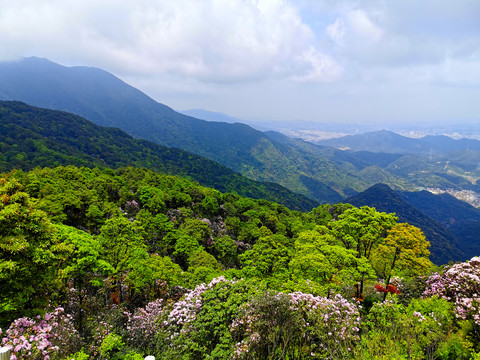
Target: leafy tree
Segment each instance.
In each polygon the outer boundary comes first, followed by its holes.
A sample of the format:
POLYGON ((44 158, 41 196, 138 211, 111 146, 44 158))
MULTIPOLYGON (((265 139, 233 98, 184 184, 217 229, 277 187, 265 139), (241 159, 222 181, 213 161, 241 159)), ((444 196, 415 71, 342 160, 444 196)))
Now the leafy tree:
POLYGON ((204 246, 213 245, 212 232, 207 223, 200 220, 194 219, 187 219, 180 227, 181 232, 196 239, 200 245, 204 246))
MULTIPOLYGON (((358 257, 363 257, 367 260, 370 260, 373 250, 387 235, 390 228, 395 224, 398 219, 395 214, 379 213, 373 208, 366 206, 359 208, 349 208, 339 215, 337 220, 329 223, 331 228, 334 232, 339 240, 343 242, 344 246, 348 249, 355 249, 358 257)), ((363 296, 364 279, 362 278, 357 289, 357 299, 363 296)))
POLYGON ((161 190, 157 188, 149 186, 143 186, 138 190, 139 198, 144 207, 148 210, 153 214, 164 213, 166 209, 166 206, 164 202, 164 196, 161 190))
POLYGON ((136 221, 138 221, 140 226, 144 229, 145 235, 145 240, 148 246, 148 251, 154 253, 158 252, 162 255, 167 255, 173 251, 171 248, 172 244, 168 243, 165 239, 166 235, 174 231, 174 226, 167 216, 163 214, 152 215, 149 211, 141 208, 136 217, 136 221))
POLYGON ((123 301, 123 293, 121 290, 120 281, 123 277, 135 264, 136 260, 145 255, 145 245, 142 237, 139 232, 130 221, 124 218, 113 218, 107 220, 104 226, 102 226, 100 234, 98 238, 102 248, 101 257, 111 265, 114 271, 111 276, 112 286, 112 290, 117 294, 114 301, 123 301))
POLYGON ((56 255, 61 248, 52 233, 52 226, 45 213, 34 208, 28 195, 21 191, 22 187, 17 181, 0 178, 0 289, 0 324, 5 324, 17 317, 34 313, 41 310, 47 301, 55 275, 56 255))
POLYGON ((234 266, 237 262, 237 248, 234 240, 230 236, 226 235, 215 240, 215 244, 213 245, 213 249, 214 249, 213 253, 218 260, 226 267, 230 267, 234 266))
POLYGON ((270 235, 272 236, 261 237, 255 244, 252 249, 239 256, 241 261, 244 266, 243 271, 246 277, 256 277, 270 280, 275 288, 282 285, 288 278, 289 274, 289 269, 288 265, 291 259, 292 253, 285 245, 278 241, 278 237, 275 235, 270 235))
POLYGON ((194 238, 184 234, 180 233, 175 244, 175 250, 172 254, 176 261, 181 267, 185 269, 187 268, 188 260, 195 252, 199 251, 203 251, 205 249, 199 245, 198 241, 194 238))
POLYGON ((391 276, 395 274, 401 274, 408 277, 428 274, 433 266, 428 258, 430 253, 428 249, 430 245, 423 234, 420 229, 406 223, 395 224, 389 231, 386 238, 374 251, 373 257, 372 261, 377 271, 386 281, 386 288, 390 283, 391 276))
POLYGON ((367 274, 372 275, 372 270, 367 261, 363 258, 358 258, 355 251, 338 245, 335 237, 325 226, 317 226, 316 230, 313 230, 300 233, 298 238, 295 242, 295 254, 290 263, 290 265, 299 282, 311 281, 317 284, 316 288, 319 293, 323 295, 330 295, 331 291, 337 292, 346 286, 352 286, 362 279, 363 274, 367 274))

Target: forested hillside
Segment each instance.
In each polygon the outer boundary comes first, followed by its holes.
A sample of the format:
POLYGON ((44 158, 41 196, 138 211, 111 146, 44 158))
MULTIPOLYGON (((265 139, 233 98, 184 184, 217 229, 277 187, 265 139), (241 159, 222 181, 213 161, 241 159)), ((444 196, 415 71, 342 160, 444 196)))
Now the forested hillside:
POLYGON ((321 203, 338 202, 380 182, 388 184, 396 189, 413 190, 418 186, 463 189, 473 189, 472 180, 466 172, 475 171, 480 159, 477 152, 457 154, 455 163, 450 159, 431 160, 413 155, 393 157, 389 154, 374 155, 365 153, 346 152, 323 146, 316 146, 306 142, 259 131, 246 125, 204 121, 181 114, 168 107, 153 100, 146 95, 112 75, 99 69, 84 67, 64 67, 44 59, 28 58, 21 61, 0 63, 0 99, 24 101, 32 105, 72 112, 102 126, 115 126, 136 137, 143 138, 163 145, 175 147, 214 160, 245 176, 258 181, 274 182, 321 203), (445 167, 448 160, 450 165, 445 167))
POLYGON ((310 210, 319 204, 315 201, 294 193, 277 184, 254 181, 238 174, 216 162, 178 149, 165 147, 143 140, 133 138, 119 129, 101 127, 73 114, 34 107, 18 102, 0 102, 0 128, 2 136, 0 140, 0 171, 7 171, 15 168, 29 170, 37 167, 65 165, 117 167, 130 165, 144 167, 174 175, 188 176, 204 185, 213 187, 221 191, 235 192, 241 195, 259 199, 267 199, 281 203, 293 209, 310 210))
POLYGON ((394 214, 381 213, 370 207, 356 208, 348 204, 322 205, 307 213, 298 212, 265 200, 255 200, 201 186, 187 179, 131 167, 107 169, 67 166, 54 168, 38 168, 28 172, 19 170, 0 175, 0 322, 4 345, 10 345, 17 359, 140 359, 149 354, 161 359, 272 359, 339 358, 358 359, 391 358, 391 354, 403 358, 469 359, 480 350, 478 282, 474 279, 480 268, 479 258, 438 271, 429 260, 429 243, 418 228, 399 221, 394 214))

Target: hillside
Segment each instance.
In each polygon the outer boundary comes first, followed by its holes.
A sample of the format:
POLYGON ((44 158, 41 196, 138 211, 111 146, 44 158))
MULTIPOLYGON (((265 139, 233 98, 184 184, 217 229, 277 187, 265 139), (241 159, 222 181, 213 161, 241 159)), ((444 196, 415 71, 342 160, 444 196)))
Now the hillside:
MULTIPOLYGON (((328 146, 318 146, 299 140, 289 138, 277 133, 264 133, 245 124, 205 121, 181 114, 158 102, 109 73, 96 68, 82 67, 64 67, 44 59, 28 58, 21 61, 0 63, 0 99, 25 101, 31 105, 72 112, 100 125, 117 127, 138 138, 143 138, 165 146, 174 147, 211 159, 253 180, 277 183, 296 193, 302 194, 321 203, 334 203, 362 191, 379 182, 388 184, 394 188, 412 190, 419 186, 476 190, 477 169, 480 158, 480 152, 473 150, 449 153, 448 158, 431 159, 415 155, 375 154, 368 152, 340 151, 328 146)), ((412 140, 387 132, 380 132, 376 139, 369 139, 368 144, 397 144, 397 150, 416 148, 412 140)), ((371 149, 378 153, 379 146, 371 149)), ((387 148, 380 148, 388 152, 387 148)))
POLYGON ((433 219, 439 222, 448 228, 455 236, 458 240, 458 247, 466 254, 480 254, 480 241, 478 235, 480 231, 480 210, 463 201, 461 201, 448 194, 435 195, 427 191, 422 191, 418 192, 398 192, 403 199, 433 219))
POLYGON ((26 170, 38 167, 65 165, 90 166, 104 166, 112 168, 128 165, 147 168, 171 174, 187 176, 206 186, 211 186, 223 192, 234 192, 249 197, 267 199, 281 203, 293 209, 309 210, 319 204, 314 201, 294 193, 277 184, 259 182, 246 178, 219 164, 199 156, 178 149, 165 147, 148 141, 136 139, 117 128, 103 128, 75 115, 63 112, 37 108, 18 102, 0 102, 0 131, 2 135, 0 142, 0 171, 9 171, 14 168, 26 170))
POLYGON ((114 170, 69 166, 0 173, 0 238, 4 240, 0 249, 0 324, 3 344, 9 346, 16 359, 29 359, 40 352, 50 359, 110 359, 141 360, 148 354, 162 360, 179 359, 293 359, 326 358, 359 359, 390 358, 393 353, 407 359, 412 343, 419 358, 427 358, 437 347, 459 349, 469 358, 478 348, 475 318, 476 308, 459 308, 453 300, 447 300, 441 284, 459 281, 467 302, 476 295, 478 284, 450 275, 476 276, 480 263, 477 257, 439 275, 429 259, 428 243, 417 227, 397 223, 397 217, 368 207, 357 208, 344 204, 320 206, 307 213, 293 211, 273 202, 250 199, 204 187, 184 178, 131 167, 114 170), (468 328, 453 340, 448 340, 461 325, 468 328), (379 340, 388 341, 388 347, 378 346, 379 340), (461 340, 468 352, 458 345, 461 340))
POLYGON ((68 111, 80 115, 97 124, 104 126, 115 126, 136 137, 144 138, 166 146, 173 146, 214 160, 252 179, 279 183, 293 191, 324 203, 338 202, 344 197, 359 192, 380 181, 401 184, 401 180, 376 168, 369 171, 368 182, 364 180, 364 174, 359 174, 355 166, 327 152, 323 153, 314 146, 296 142, 280 142, 246 125, 204 121, 177 113, 167 106, 158 103, 141 92, 108 73, 98 69, 83 67, 64 67, 44 59, 28 58, 21 61, 8 63, 0 63, 0 98, 23 101, 36 106, 68 111))
POLYGON ((371 206, 382 212, 395 213, 399 218, 399 222, 406 222, 421 229, 424 233, 431 246, 430 250, 432 254, 431 259, 434 263, 439 264, 445 263, 451 260, 455 261, 467 258, 461 248, 461 244, 455 235, 447 228, 442 224, 426 215, 415 207, 406 202, 398 193, 383 184, 378 184, 363 192, 347 199, 345 202, 349 203, 355 206, 371 206))

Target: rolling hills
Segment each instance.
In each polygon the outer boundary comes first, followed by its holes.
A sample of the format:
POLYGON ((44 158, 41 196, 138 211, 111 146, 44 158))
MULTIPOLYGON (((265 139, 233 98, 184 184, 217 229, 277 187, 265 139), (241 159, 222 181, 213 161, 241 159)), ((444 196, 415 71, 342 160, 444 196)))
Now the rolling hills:
POLYGON ((136 137, 145 139, 167 146, 175 147, 214 160, 251 179, 278 183, 293 191, 323 203, 335 202, 361 191, 378 182, 384 182, 400 188, 410 188, 415 185, 375 163, 369 163, 360 156, 333 151, 331 147, 322 147, 293 139, 281 139, 239 123, 210 122, 183 115, 156 101, 112 75, 99 69, 84 67, 64 67, 44 59, 27 58, 16 62, 0 63, 0 98, 7 100, 19 100, 37 106, 72 112, 100 125, 117 127, 136 137))
POLYGON ((20 102, 10 101, 0 101, 0 131, 2 135, 0 142, 0 171, 9 171, 14 168, 27 170, 39 167, 65 165, 69 164, 79 166, 98 166, 114 168, 128 165, 147 168, 169 174, 187 176, 204 185, 213 187, 220 191, 231 192, 258 199, 268 199, 298 210, 309 210, 319 203, 300 195, 296 194, 277 184, 253 181, 236 173, 222 165, 202 157, 178 149, 165 147, 145 140, 136 139, 117 128, 105 128, 94 124, 78 116, 69 113, 33 107, 20 102))
POLYGON ((174 147, 215 161, 251 179, 264 182, 275 182, 295 192, 321 203, 336 203, 365 190, 376 183, 384 183, 396 190, 415 190, 428 187, 479 190, 477 168, 480 161, 480 153, 476 149, 476 142, 433 137, 425 139, 410 139, 385 131, 349 138, 370 147, 357 147, 353 150, 340 150, 331 146, 317 145, 298 139, 294 139, 276 132, 261 132, 245 124, 205 121, 181 114, 166 106, 155 101, 111 74, 100 69, 85 67, 64 67, 44 59, 27 58, 20 61, 0 63, 0 98, 10 100, 20 100, 33 105, 72 112, 102 126, 115 126, 138 138, 143 138, 165 146, 174 147), (433 156, 429 149, 441 149, 446 146, 449 151, 433 156))

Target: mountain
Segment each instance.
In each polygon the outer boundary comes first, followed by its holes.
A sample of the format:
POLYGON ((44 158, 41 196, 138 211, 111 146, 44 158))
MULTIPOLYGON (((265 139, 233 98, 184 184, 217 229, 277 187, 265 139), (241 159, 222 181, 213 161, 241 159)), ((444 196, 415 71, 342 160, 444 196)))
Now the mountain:
POLYGON ((215 161, 251 179, 264 182, 274 182, 321 203, 335 203, 364 190, 380 181, 398 189, 414 190, 418 186, 432 186, 459 189, 474 189, 471 177, 477 177, 476 173, 471 174, 466 172, 480 163, 480 153, 476 164, 477 155, 466 156, 458 154, 459 163, 446 160, 430 162, 414 155, 378 154, 363 152, 343 151, 327 146, 316 145, 297 139, 292 139, 273 132, 261 132, 245 124, 205 121, 181 114, 166 106, 155 101, 111 74, 99 69, 86 67, 64 67, 44 59, 28 58, 21 61, 0 63, 0 99, 24 101, 32 105, 71 112, 84 117, 98 125, 118 127, 135 137, 149 140, 162 145, 181 149, 215 161))
POLYGON ((353 135, 336 138, 321 140, 315 143, 319 144, 331 146, 338 148, 346 148, 358 151, 362 151, 379 152, 397 154, 408 154, 428 156, 437 156, 459 151, 480 151, 480 141, 472 139, 460 139, 456 140, 446 136, 438 135, 430 135, 420 138, 409 138, 390 131, 382 130, 381 131, 369 132, 363 134, 353 135))
POLYGON ((405 201, 419 209, 431 218, 436 220, 447 226, 452 226, 457 224, 461 224, 468 220, 475 220, 480 221, 480 210, 463 201, 459 200, 447 193, 436 195, 424 190, 425 191, 413 192, 402 191, 398 193, 405 201))
POLYGON ((480 177, 480 141, 469 139, 455 140, 446 136, 429 136, 419 139, 414 139, 402 136, 390 131, 384 130, 357 135, 353 135, 316 142, 321 146, 332 146, 350 153, 354 157, 360 157, 365 161, 380 167, 393 175, 404 179, 407 183, 414 184, 418 187, 432 187, 473 190, 480 191, 480 185, 475 184, 480 177))
POLYGON ((363 206, 368 206, 373 207, 382 212, 395 213, 399 218, 399 222, 406 222, 421 229, 425 235, 427 240, 431 243, 431 260, 436 264, 444 264, 450 261, 462 261, 469 257, 460 248, 459 240, 448 228, 439 222, 431 218, 424 213, 408 203, 395 191, 384 184, 376 184, 365 191, 347 199, 346 202, 358 207, 363 206))
POLYGON ((20 102, 8 101, 0 101, 0 171, 9 171, 14 168, 28 170, 36 167, 54 166, 71 164, 78 166, 99 166, 115 168, 129 165, 143 167, 170 174, 190 177, 203 185, 210 186, 224 192, 235 192, 241 195, 259 199, 268 199, 298 210, 309 210, 318 205, 318 203, 301 195, 296 194, 277 184, 257 182, 239 175, 222 165, 202 157, 174 148, 169 148, 144 140, 136 139, 117 128, 105 128, 94 124, 81 117, 69 113, 33 107, 20 102))
MULTIPOLYGON (((263 133, 243 124, 232 124, 199 120, 176 112, 167 106, 161 104, 107 72, 95 68, 83 67, 64 67, 44 59, 27 58, 20 61, 0 63, 0 98, 8 100, 20 100, 32 105, 71 112, 84 117, 100 126, 115 126, 136 137, 143 138, 167 146, 176 147, 211 159, 255 180, 277 182, 317 200, 324 202, 333 202, 343 197, 329 186, 320 186, 326 193, 315 193, 299 180, 304 177, 317 185, 320 181, 313 172, 303 172, 297 167, 298 159, 288 159, 286 165, 284 156, 286 149, 280 149, 267 138, 263 133)), ((321 188, 315 185, 314 189, 321 188)))

